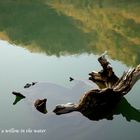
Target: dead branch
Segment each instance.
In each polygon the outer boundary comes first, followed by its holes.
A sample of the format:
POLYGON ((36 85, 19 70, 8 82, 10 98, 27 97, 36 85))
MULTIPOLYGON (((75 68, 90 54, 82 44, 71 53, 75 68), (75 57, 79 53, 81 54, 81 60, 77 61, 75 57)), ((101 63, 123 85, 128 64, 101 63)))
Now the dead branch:
POLYGON ((107 118, 111 115, 109 115, 117 104, 118 104, 123 97, 125 95, 131 90, 133 86, 140 78, 140 65, 134 68, 131 68, 122 75, 122 77, 118 78, 114 72, 112 67, 108 60, 105 57, 105 53, 98 58, 98 60, 101 65, 103 69, 101 71, 97 72, 92 72, 88 75, 90 75, 89 79, 96 83, 99 87, 99 89, 94 89, 87 92, 81 99, 78 104, 65 104, 56 106, 55 110, 53 111, 57 114, 61 114, 68 113, 74 111, 78 111, 82 113, 83 115, 88 117, 89 119, 91 115, 92 117, 92 119, 97 120, 105 118, 107 118))

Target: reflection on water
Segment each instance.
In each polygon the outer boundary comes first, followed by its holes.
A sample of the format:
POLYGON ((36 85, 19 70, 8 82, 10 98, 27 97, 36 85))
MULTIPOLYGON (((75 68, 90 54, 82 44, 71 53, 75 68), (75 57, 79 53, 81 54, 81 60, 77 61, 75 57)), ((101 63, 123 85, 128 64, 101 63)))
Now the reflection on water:
POLYGON ((113 120, 113 116, 116 115, 123 115, 121 116, 125 117, 126 120, 130 122, 130 121, 134 120, 138 122, 140 122, 140 111, 137 109, 131 106, 125 98, 123 98, 120 102, 115 108, 115 109, 112 110, 112 107, 108 108, 108 110, 103 110, 105 111, 101 113, 103 114, 99 116, 98 114, 97 117, 95 113, 91 113, 93 112, 91 110, 87 110, 82 114, 91 120, 95 120, 95 121, 97 120, 98 121, 102 119, 113 120))
POLYGON ((20 93, 16 92, 12 92, 12 94, 16 96, 15 101, 14 99, 13 105, 15 105, 21 100, 27 97, 25 97, 25 96, 20 93))
POLYGON ((22 134, 26 137, 20 135, 0 134, 0 138, 3 140, 17 140, 15 139, 25 140, 25 138, 33 140, 38 139, 45 140, 43 139, 54 140, 58 139, 77 140, 85 139, 88 140, 94 139, 99 140, 103 139, 108 140, 115 140, 122 139, 133 140, 131 139, 139 140, 140 135, 139 132, 139 111, 134 108, 139 108, 139 87, 140 83, 137 83, 133 89, 120 104, 113 113, 114 120, 110 121, 106 120, 97 121, 91 121, 79 113, 75 112, 65 115, 59 117, 52 113, 51 112, 57 104, 71 102, 77 102, 84 93, 85 91, 89 90, 89 86, 82 84, 77 84, 74 87, 69 83, 68 76, 87 79, 87 74, 93 70, 98 70, 100 67, 97 62, 97 56, 94 54, 100 54, 106 50, 108 51, 111 58, 119 60, 120 61, 111 61, 115 71, 120 76, 127 65, 137 65, 140 61, 140 7, 140 0, 4 0, 0 0, 0 67, 1 65, 0 74, 1 79, 0 90, 0 103, 1 117, 0 119, 1 129, 12 128, 24 129, 31 128, 47 129, 47 135, 36 135, 22 134), (24 84, 32 81, 48 81, 62 85, 64 85, 64 87, 58 86, 48 85, 46 90, 35 90, 33 93, 28 90, 27 98, 21 100, 19 99, 15 100, 15 106, 12 105, 14 98, 11 92, 19 89, 19 92, 24 84), (32 105, 35 100, 39 98, 43 99, 47 97, 47 108, 48 112, 45 116, 35 110, 35 109, 32 105), (126 120, 132 120, 130 123, 122 118, 119 114, 125 116, 126 120), (30 53, 30 52, 44 53, 48 55, 30 53), (30 50, 29 52, 23 48, 30 50), (126 101, 128 100, 131 104, 131 105, 126 101), (73 87, 67 89, 66 87, 73 87))
POLYGON ((112 58, 117 59, 122 61, 128 65, 137 65, 140 61, 139 57, 140 53, 140 18, 139 14, 140 10, 139 8, 140 4, 140 0, 128 1, 122 0, 118 1, 110 0, 94 0, 96 1, 88 0, 49 0, 36 0, 33 2, 32 0, 26 1, 28 0, 22 1, 16 0, 10 1, 10 0, 0 1, 0 38, 5 39, 12 43, 19 44, 28 49, 32 52, 43 52, 49 55, 54 55, 58 56, 66 54, 78 54, 86 52, 89 53, 100 53, 108 49, 109 54, 112 58))
MULTIPOLYGON (((84 88, 80 90, 84 90, 84 89, 86 86, 92 88, 91 84, 85 81, 77 81, 75 85, 70 89, 62 87, 62 86, 51 83, 39 83, 33 87, 30 87, 30 88, 23 91, 22 94, 27 95, 27 100, 31 101, 32 99, 32 104, 35 103, 35 108, 37 105, 41 108, 40 109, 36 108, 37 110, 44 113, 45 112, 46 114, 46 101, 45 99, 45 103, 43 98, 48 98, 51 100, 53 100, 50 97, 49 93, 53 93, 55 95, 59 94, 60 96, 59 98, 61 98, 63 94, 63 98, 66 96, 65 93, 70 94, 71 92, 71 99, 73 96, 73 94, 77 94, 79 89, 79 85, 82 88, 84 88), (40 104, 42 104, 43 102, 43 106, 41 107, 40 104), (43 99, 43 100, 37 100, 39 99, 43 99), (41 111, 39 110, 41 109, 41 111)), ((122 114, 121 115, 126 118, 127 121, 136 120, 134 121, 140 122, 140 111, 129 104, 126 98, 125 100, 124 96, 116 107, 110 106, 111 107, 107 109, 109 110, 105 110, 99 115, 97 110, 97 112, 91 110, 90 108, 83 112, 82 113, 84 116, 91 120, 98 121, 102 119, 113 120, 113 116, 122 114), (96 113, 98 114, 95 114, 96 113)), ((21 97, 21 94, 15 94, 16 96, 16 98, 14 102, 14 105, 23 99, 23 97, 21 97)), ((56 106, 53 103, 54 107, 52 106, 53 109, 56 106)), ((55 100, 56 100, 54 96, 53 102, 55 100)), ((52 102, 52 101, 49 101, 49 103, 52 102)), ((51 112, 53 111, 51 110, 50 110, 51 112)), ((58 99, 58 97, 56 98, 58 99)))
POLYGON ((68 88, 65 87, 54 83, 44 82, 39 82, 34 85, 30 86, 29 88, 25 88, 23 89, 19 92, 13 92, 15 96, 16 97, 14 102, 18 105, 21 100, 22 102, 21 98, 28 101, 32 104, 36 102, 35 101, 39 99, 43 99, 45 98, 47 99, 48 109, 51 113, 54 108, 56 104, 63 102, 70 101, 75 102, 76 99, 78 101, 82 93, 90 89, 95 85, 91 82, 87 80, 82 81, 80 80, 74 80, 73 82, 73 86, 68 88), (20 97, 20 101, 19 99, 20 97))
MULTIPOLYGON (((1 125, 1 129, 11 129, 9 128, 26 129, 30 128, 33 129, 46 129, 47 131, 46 135, 33 135, 25 134, 23 138, 21 134, 10 134, 0 135, 3 140, 11 139, 12 140, 18 139, 25 140, 25 137, 32 140, 37 139, 37 138, 42 140, 46 139, 53 140, 60 139, 65 140, 66 136, 68 140, 79 140, 84 139, 91 140, 93 137, 99 140, 103 139, 118 140, 118 136, 128 140, 132 140, 132 135, 134 140, 139 140, 139 125, 136 121, 132 121, 129 123, 119 115, 120 110, 117 115, 113 115, 114 119, 111 121, 104 119, 100 121, 91 121, 79 113, 75 112, 68 114, 60 116, 56 116, 52 111, 57 104, 71 102, 76 103, 84 93, 92 88, 97 88, 91 83, 87 82, 88 74, 90 72, 93 70, 97 70, 97 71, 101 69, 99 65, 97 60, 98 56, 92 55, 83 54, 77 57, 76 55, 72 56, 63 56, 59 58, 54 56, 48 56, 40 54, 35 54, 31 53, 24 49, 17 46, 16 47, 4 41, 0 41, 0 62, 1 66, 0 75, 1 79, 0 92, 1 90, 0 99, 0 103, 1 117, 0 121, 1 125), (46 105, 48 112, 46 115, 44 115, 36 110, 32 103, 38 99, 43 99, 48 98, 46 105), (12 91, 16 91, 21 93, 27 97, 21 100, 14 106, 12 104, 15 98, 12 94, 12 91), (31 88, 24 88, 25 83, 32 81, 39 81, 37 86, 37 84, 31 88), (69 76, 76 78, 85 80, 78 80, 77 83, 74 79, 71 83, 69 80, 69 76), (40 81, 45 81, 50 81, 44 89, 40 81), (129 132, 128 135, 122 133, 122 131, 129 132)), ((126 96, 127 100, 136 108, 139 108, 139 82, 134 87, 132 91, 126 96)), ((119 62, 111 61, 115 72, 117 72, 117 75, 121 75, 127 67, 119 62)), ((134 119, 132 119, 132 116, 127 118, 138 121, 139 112, 135 111, 137 112, 134 119)), ((130 111, 126 111, 127 117, 130 111)), ((123 113, 126 108, 124 107, 123 113)))
POLYGON ((119 115, 120 114, 124 117, 125 117, 127 121, 136 120, 134 121, 140 122, 140 113, 139 109, 134 108, 136 107, 131 106, 130 102, 129 104, 128 102, 124 97, 118 105, 115 111, 115 114, 119 115))

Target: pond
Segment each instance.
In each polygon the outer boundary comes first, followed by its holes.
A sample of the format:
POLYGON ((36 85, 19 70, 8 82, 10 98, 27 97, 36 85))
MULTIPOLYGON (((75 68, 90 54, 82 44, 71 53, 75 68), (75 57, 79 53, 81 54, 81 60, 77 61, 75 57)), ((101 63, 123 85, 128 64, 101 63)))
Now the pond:
MULTIPOLYGON (((56 116, 52 111, 57 104, 72 102, 78 102, 82 95, 91 88, 92 83, 88 81, 88 73, 94 70, 99 71, 101 67, 96 59, 105 51, 108 51, 109 59, 117 75, 120 76, 130 67, 134 67, 140 63, 140 4, 139 0, 53 0, 5 0, 0 2, 0 75, 1 79, 0 90, 0 108, 1 112, 0 123, 0 137, 2 140, 29 139, 33 140, 35 139, 46 140, 44 139, 54 140, 58 139, 65 140, 89 140, 93 139, 100 140, 125 140, 139 140, 140 136, 139 130, 140 128, 140 104, 139 99, 140 81, 136 83, 132 90, 125 97, 123 104, 119 105, 123 112, 114 115, 113 121, 104 119, 97 121, 90 120, 78 112, 73 112, 68 114, 56 116), (33 108, 33 99, 43 97, 48 99, 47 104, 48 114, 42 114, 33 108), (22 91, 28 93, 28 98, 22 100, 15 105, 13 105, 15 98, 12 94, 13 91, 22 91), (27 91, 23 89, 24 85, 33 82, 40 82, 39 90, 36 86, 27 91), (27 130, 27 133, 2 133, 3 130, 27 130), (75 81, 70 82, 68 77, 74 77, 75 81)), ((96 84, 92 86, 96 89, 96 84)))

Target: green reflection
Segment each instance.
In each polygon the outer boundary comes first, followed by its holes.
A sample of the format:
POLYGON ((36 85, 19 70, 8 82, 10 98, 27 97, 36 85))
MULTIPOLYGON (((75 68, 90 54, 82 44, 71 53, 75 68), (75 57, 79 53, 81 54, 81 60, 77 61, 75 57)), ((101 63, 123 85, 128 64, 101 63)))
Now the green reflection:
POLYGON ((130 104, 127 100, 123 97, 119 103, 114 110, 112 106, 106 110, 105 110, 101 113, 97 111, 96 114, 93 110, 89 109, 89 110, 87 109, 86 111, 82 112, 83 115, 91 120, 98 121, 103 119, 112 120, 113 120, 115 114, 116 115, 122 115, 126 120, 130 122, 130 121, 134 120, 135 121, 140 122, 140 111, 132 106, 130 104))
POLYGON ((15 105, 21 100, 27 97, 25 97, 25 96, 18 92, 12 92, 13 95, 15 95, 15 99, 13 103, 13 105, 15 105))
POLYGON ((84 48, 89 41, 88 34, 83 34, 81 30, 80 30, 74 25, 72 20, 66 16, 62 16, 41 1, 16 1, 18 0, 11 1, 5 0, 7 1, 0 1, 0 30, 4 32, 8 37, 11 42, 16 44, 20 44, 32 51, 43 52, 47 53, 49 55, 55 55, 59 56, 62 52, 70 53, 71 54, 85 52, 85 48, 84 48))
POLYGON ((66 54, 80 54, 85 52, 88 53, 100 53, 106 50, 108 50, 110 56, 123 62, 128 65, 137 65, 140 61, 139 54, 140 56, 140 15, 139 17, 140 9, 140 0, 74 0, 23 0, 5 0, 0 2, 0 38, 5 39, 14 44, 19 44, 24 47, 28 49, 32 52, 43 52, 49 55, 54 55, 58 56, 66 54))
POLYGON ((124 97, 118 105, 115 111, 115 114, 120 114, 124 117, 125 117, 127 121, 136 120, 134 121, 140 122, 140 110, 135 108, 132 106, 131 105, 124 97))

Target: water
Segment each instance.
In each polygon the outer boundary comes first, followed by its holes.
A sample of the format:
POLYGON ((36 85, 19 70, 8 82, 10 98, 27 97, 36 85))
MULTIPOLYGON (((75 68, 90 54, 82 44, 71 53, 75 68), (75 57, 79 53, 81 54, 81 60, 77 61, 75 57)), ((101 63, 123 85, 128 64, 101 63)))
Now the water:
POLYGON ((115 115, 113 120, 108 120, 104 119, 99 121, 94 121, 90 120, 78 112, 75 112, 59 116, 56 116, 52 111, 58 103, 77 102, 84 92, 91 88, 89 84, 84 82, 88 80, 88 73, 95 69, 97 71, 101 69, 96 58, 107 49, 110 58, 109 59, 117 75, 121 76, 122 72, 130 67, 135 66, 140 63, 140 21, 139 10, 140 2, 137 0, 129 1, 122 0, 118 1, 106 0, 95 1, 89 0, 37 0, 26 0, 22 1, 18 0, 6 0, 0 2, 0 72, 1 82, 0 87, 1 91, 0 98, 0 108, 1 112, 0 123, 0 130, 9 129, 13 128, 18 130, 23 129, 45 129, 47 132, 40 134, 29 133, 9 134, 0 134, 0 138, 3 140, 28 139, 39 139, 43 140, 47 139, 51 140, 62 139, 75 140, 88 139, 86 140, 94 139, 99 140, 104 139, 115 140, 122 139, 133 140, 131 139, 139 140, 140 135, 139 132, 140 127, 139 122, 140 114, 138 109, 140 108, 139 97, 139 90, 140 82, 137 83, 126 97, 126 100, 120 106, 121 110, 121 114, 115 115), (44 115, 35 110, 32 103, 35 98, 44 97, 46 96, 48 100, 47 104, 48 114, 44 115), (15 98, 11 93, 14 91, 22 91, 29 95, 26 99, 19 102, 14 107, 13 103, 15 98), (34 81, 40 82, 40 88, 34 87, 28 92, 22 88, 26 83, 34 81), (70 76, 78 79, 77 82, 69 82, 69 78, 70 76), (43 83, 45 83, 45 87, 41 87, 43 83))

